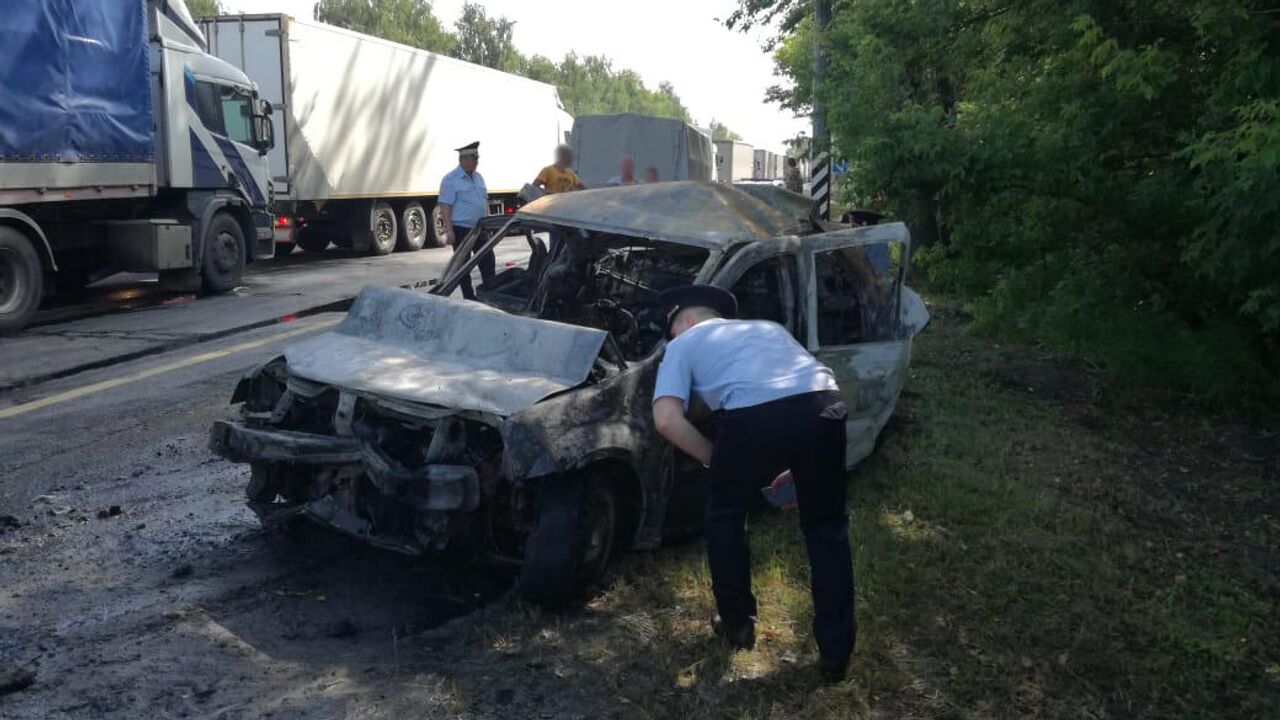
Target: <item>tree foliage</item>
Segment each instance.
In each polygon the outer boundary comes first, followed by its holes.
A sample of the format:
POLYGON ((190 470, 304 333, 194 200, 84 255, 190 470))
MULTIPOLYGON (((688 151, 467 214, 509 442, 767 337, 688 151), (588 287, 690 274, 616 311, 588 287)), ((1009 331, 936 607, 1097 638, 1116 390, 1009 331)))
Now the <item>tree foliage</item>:
POLYGON ((425 50, 447 54, 453 51, 457 41, 432 13, 431 3, 426 0, 319 0, 314 7, 314 18, 319 21, 425 50))
POLYGON ((221 4, 220 0, 187 0, 186 4, 189 11, 193 17, 209 17, 224 14, 225 10, 221 4))
POLYGON ((315 18, 320 21, 435 52, 445 53, 472 62, 556 85, 566 110, 572 114, 598 114, 630 112, 689 120, 690 116, 671 83, 661 82, 656 90, 649 88, 635 71, 614 68, 610 59, 600 56, 580 57, 572 52, 558 62, 542 56, 524 57, 513 45, 514 22, 504 17, 490 17, 481 5, 467 2, 451 33, 432 13, 431 4, 425 0, 320 0, 316 5, 315 18))
POLYGON ((742 136, 713 118, 710 123, 710 128, 712 135, 712 139, 718 141, 738 141, 742 140, 742 136))
POLYGON ((469 2, 464 4, 461 15, 454 25, 456 41, 453 52, 454 56, 470 62, 505 71, 519 71, 523 59, 515 48, 512 38, 515 23, 503 17, 489 18, 483 6, 469 2))
POLYGON ((1214 393, 1278 388, 1274 370, 1280 363, 1280 2, 1262 0, 835 0, 831 25, 819 38, 801 0, 741 0, 731 25, 773 22, 782 29, 772 46, 780 83, 768 96, 793 110, 806 111, 816 90, 826 102, 834 147, 851 165, 840 191, 844 202, 870 204, 878 198, 908 221, 922 251, 918 256, 933 282, 968 299, 982 328, 1072 347, 1122 369, 1214 393), (811 65, 815 41, 826 50, 832 80, 815 89, 811 65))
POLYGON ((679 118, 688 122, 690 115, 670 83, 662 82, 656 90, 649 89, 637 73, 628 69, 616 70, 609 59, 602 56, 579 56, 570 52, 558 63, 537 55, 523 61, 521 74, 531 78, 556 85, 566 110, 572 114, 602 114, 630 112, 654 116, 679 118))

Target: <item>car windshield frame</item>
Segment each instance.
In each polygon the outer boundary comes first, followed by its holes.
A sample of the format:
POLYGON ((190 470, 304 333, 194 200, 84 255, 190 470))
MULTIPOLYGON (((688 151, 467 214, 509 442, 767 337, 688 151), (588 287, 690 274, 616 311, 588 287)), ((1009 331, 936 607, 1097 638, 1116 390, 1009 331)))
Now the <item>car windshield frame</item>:
POLYGON ((443 270, 440 282, 429 292, 447 297, 455 291, 464 277, 470 274, 480 260, 484 252, 491 250, 506 237, 511 226, 521 219, 515 216, 501 215, 483 217, 461 242, 461 247, 455 247, 453 254, 443 270), (498 232, 493 233, 479 252, 471 252, 481 232, 488 226, 498 227, 498 232))
MULTIPOLYGON (((690 279, 691 284, 708 284, 726 261, 751 241, 735 242, 715 249, 677 241, 608 233, 581 227, 526 217, 493 215, 483 218, 463 240, 459 250, 447 264, 440 281, 427 292, 447 297, 458 291, 464 277, 469 276, 477 266, 483 253, 492 252, 506 239, 521 236, 528 237, 538 233, 556 234, 575 233, 601 234, 631 241, 636 248, 647 248, 653 251, 663 251, 662 246, 667 246, 667 252, 686 251, 704 255, 690 279)), ((542 316, 543 308, 533 304, 538 297, 531 298, 522 311, 481 295, 473 301, 505 313, 526 315, 577 326, 582 324, 568 319, 547 318, 542 316)), ((666 338, 662 338, 639 355, 625 354, 610 332, 608 345, 612 347, 620 366, 649 360, 660 354, 665 346, 666 338)), ((545 261, 539 272, 544 274, 567 245, 563 240, 550 242, 545 261)))
MULTIPOLYGON (((446 297, 452 295, 461 283, 463 278, 474 270, 483 254, 492 250, 503 240, 512 235, 511 226, 518 223, 533 232, 552 232, 556 227, 593 232, 589 229, 561 223, 550 223, 517 215, 493 215, 482 218, 477 225, 464 239, 460 250, 456 250, 443 271, 440 280, 429 292, 446 297), (490 228, 496 228, 484 244, 474 250, 482 231, 490 228)), ((718 248, 708 248, 672 240, 637 237, 636 243, 655 243, 694 248, 708 252, 708 256, 692 281, 697 284, 706 284, 723 263, 737 251, 757 240, 743 240, 718 248)))

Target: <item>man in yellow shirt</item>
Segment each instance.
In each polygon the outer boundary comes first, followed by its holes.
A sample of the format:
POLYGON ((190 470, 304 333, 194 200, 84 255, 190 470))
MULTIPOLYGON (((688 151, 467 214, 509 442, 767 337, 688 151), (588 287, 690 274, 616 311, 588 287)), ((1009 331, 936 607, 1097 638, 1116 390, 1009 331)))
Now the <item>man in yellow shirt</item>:
POLYGON ((533 185, 545 190, 548 194, 552 194, 584 189, 584 184, 572 169, 574 156, 571 148, 567 145, 561 144, 556 149, 554 164, 544 167, 535 179, 533 185))

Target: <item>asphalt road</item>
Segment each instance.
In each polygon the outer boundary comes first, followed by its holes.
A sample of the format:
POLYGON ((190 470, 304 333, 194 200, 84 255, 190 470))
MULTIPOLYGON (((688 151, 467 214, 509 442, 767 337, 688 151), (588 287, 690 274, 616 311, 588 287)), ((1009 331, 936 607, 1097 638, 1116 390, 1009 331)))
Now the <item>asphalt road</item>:
POLYGON ((96 284, 81 297, 52 299, 37 317, 34 325, 18 335, 0 339, 0 390, 28 385, 88 369, 230 335, 324 308, 339 307, 367 284, 423 288, 438 278, 451 253, 447 248, 369 258, 333 248, 321 254, 296 253, 288 258, 250 264, 242 287, 214 298, 160 292, 154 276, 121 275, 96 284))
MULTIPOLYGON (((37 327, 15 338, 0 339, 0 365, 17 380, 0 393, 0 718, 201 717, 383 717, 368 704, 399 682, 400 655, 408 639, 508 591, 509 572, 428 563, 370 550, 317 530, 290 537, 262 530, 242 500, 248 470, 213 457, 205 445, 211 421, 234 414, 227 401, 238 377, 294 340, 325 331, 342 313, 315 311, 350 298, 368 281, 402 285, 434 279, 448 254, 440 250, 377 259, 335 255, 260 266, 241 294, 103 314, 37 327), (22 690, 4 690, 4 678, 32 670, 35 682, 22 690), (101 365, 59 363, 62 351, 80 353, 101 365)), ((423 716, 443 716, 447 688, 400 688, 395 692, 429 710, 423 716)))

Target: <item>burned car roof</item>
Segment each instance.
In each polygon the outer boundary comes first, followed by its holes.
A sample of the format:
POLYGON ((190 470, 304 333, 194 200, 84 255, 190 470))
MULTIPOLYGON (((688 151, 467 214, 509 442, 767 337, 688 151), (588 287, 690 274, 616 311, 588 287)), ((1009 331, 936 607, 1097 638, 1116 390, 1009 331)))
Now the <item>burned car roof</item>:
POLYGON ((690 181, 673 181, 657 183, 595 189, 544 196, 520 209, 517 216, 548 223, 714 249, 742 242, 813 231, 811 225, 802 219, 783 212, 754 196, 734 187, 718 183, 690 181))
POLYGON ((808 223, 814 215, 814 205, 812 199, 800 193, 796 193, 771 183, 761 182, 735 182, 733 187, 774 208, 799 223, 808 223))

